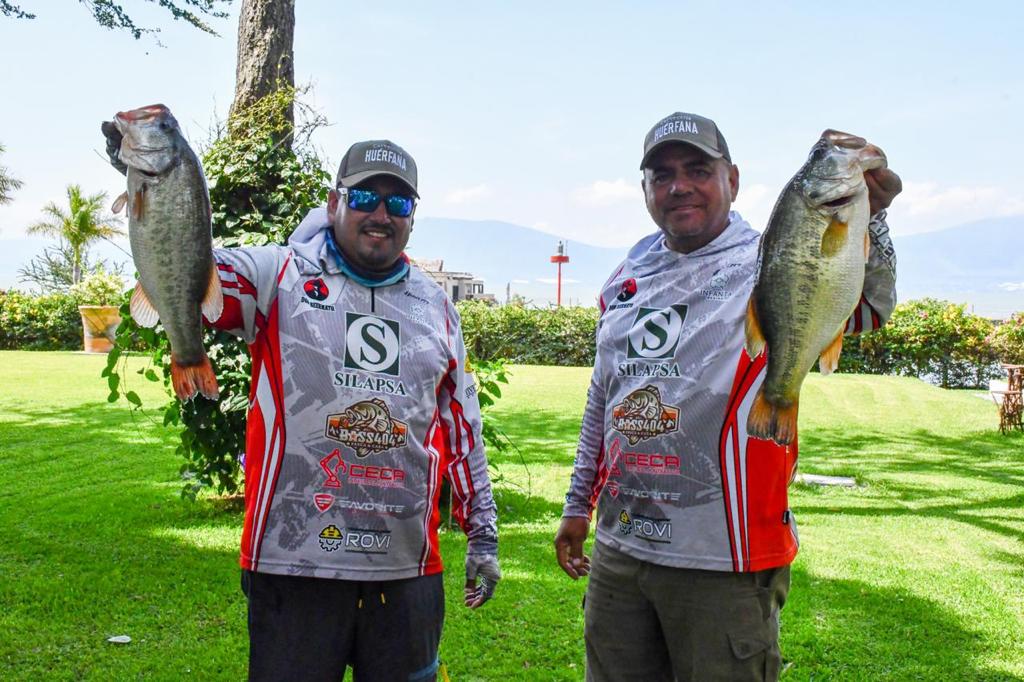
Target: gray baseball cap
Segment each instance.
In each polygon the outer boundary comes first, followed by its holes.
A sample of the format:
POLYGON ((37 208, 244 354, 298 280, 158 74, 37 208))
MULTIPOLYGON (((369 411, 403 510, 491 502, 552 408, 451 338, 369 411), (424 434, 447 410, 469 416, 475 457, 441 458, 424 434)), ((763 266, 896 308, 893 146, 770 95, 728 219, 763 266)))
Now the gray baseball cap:
POLYGON ((673 143, 682 143, 692 145, 714 158, 723 158, 731 164, 731 157, 725 140, 714 121, 704 117, 688 113, 676 112, 664 118, 654 125, 647 135, 644 142, 644 152, 640 168, 645 168, 652 153, 664 144, 673 143))
POLYGON ((407 184, 417 198, 417 169, 414 159, 403 149, 389 140, 371 140, 353 144, 347 151, 340 164, 336 180, 336 186, 353 187, 370 178, 379 175, 389 175, 397 178, 407 184))

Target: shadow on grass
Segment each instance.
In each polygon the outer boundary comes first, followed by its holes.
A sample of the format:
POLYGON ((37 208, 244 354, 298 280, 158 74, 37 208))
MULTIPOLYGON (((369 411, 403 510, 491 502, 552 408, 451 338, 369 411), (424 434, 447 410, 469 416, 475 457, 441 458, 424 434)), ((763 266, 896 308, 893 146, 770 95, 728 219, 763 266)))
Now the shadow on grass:
POLYGON ((858 581, 823 578, 808 573, 797 561, 793 568, 790 598, 782 613, 782 647, 784 659, 791 664, 783 679, 874 680, 920 680, 1009 681, 1023 678, 978 666, 978 661, 991 653, 991 643, 986 650, 983 633, 970 630, 957 615, 932 602, 903 590, 879 587, 858 581))
MULTIPOLYGON (((1016 540, 1024 540, 1024 529, 1011 524, 1024 522, 1024 517, 990 513, 999 510, 1018 511, 1024 504, 1024 438, 985 432, 965 437, 950 437, 923 430, 895 435, 863 432, 852 435, 846 431, 817 429, 801 436, 800 453, 804 467, 816 470, 838 467, 854 471, 871 485, 877 484, 884 494, 866 505, 859 499, 858 504, 841 507, 843 514, 854 516, 897 516, 936 517, 966 524, 1016 540), (898 474, 916 474, 945 479, 941 486, 901 480, 898 474), (986 497, 978 500, 977 483, 994 487, 986 497), (929 499, 960 496, 957 501, 927 504, 929 499), (888 498, 901 502, 914 502, 913 506, 886 503, 888 498)), ((801 514, 833 514, 840 505, 840 499, 831 497, 822 505, 802 503, 798 509, 801 514)))

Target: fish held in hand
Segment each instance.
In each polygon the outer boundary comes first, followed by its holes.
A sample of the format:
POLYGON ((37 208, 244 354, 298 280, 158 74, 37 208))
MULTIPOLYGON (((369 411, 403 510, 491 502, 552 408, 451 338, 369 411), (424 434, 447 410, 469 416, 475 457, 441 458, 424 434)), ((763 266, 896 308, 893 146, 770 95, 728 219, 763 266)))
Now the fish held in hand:
POLYGON ((864 171, 886 167, 886 159, 881 150, 858 136, 827 129, 812 149, 807 161, 787 185, 777 201, 760 242, 758 276, 748 304, 746 324, 746 350, 753 359, 767 346, 767 373, 752 406, 747 423, 748 435, 786 445, 795 438, 801 385, 817 358, 822 375, 837 369, 846 322, 860 301, 869 246, 868 225, 870 218, 868 191, 864 171))
POLYGON ((116 114, 113 121, 103 122, 101 129, 107 140, 107 151, 113 166, 127 176, 127 191, 113 204, 115 213, 127 205, 129 218, 129 235, 134 263, 140 277, 130 302, 132 318, 141 326, 152 327, 161 321, 169 339, 171 350, 171 380, 178 399, 188 400, 200 393, 211 400, 220 395, 216 378, 203 344, 202 315, 212 321, 220 317, 223 307, 223 296, 212 253, 211 208, 207 187, 199 160, 184 138, 176 121, 166 106, 157 104, 116 114))

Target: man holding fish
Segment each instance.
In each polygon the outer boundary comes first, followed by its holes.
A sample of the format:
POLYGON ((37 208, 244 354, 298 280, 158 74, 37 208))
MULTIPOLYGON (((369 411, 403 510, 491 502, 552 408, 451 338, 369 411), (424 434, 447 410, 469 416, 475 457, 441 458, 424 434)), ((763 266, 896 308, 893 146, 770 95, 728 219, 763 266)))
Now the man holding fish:
POLYGON ((210 205, 201 169, 166 106, 156 105, 122 113, 103 125, 113 165, 127 175, 131 241, 140 281, 132 300, 132 315, 141 325, 162 322, 170 340, 174 389, 181 399, 217 395, 216 381, 202 345, 200 309, 210 325, 236 334, 249 344, 253 368, 245 454, 245 512, 241 557, 243 589, 248 599, 249 675, 252 680, 339 680, 349 665, 359 680, 435 679, 444 607, 438 504, 443 475, 452 482, 454 515, 468 536, 464 604, 476 609, 490 598, 501 575, 497 559, 496 510, 489 481, 474 381, 468 370, 458 314, 443 290, 412 266, 405 254, 418 198, 416 162, 404 149, 386 139, 356 143, 343 157, 327 206, 311 211, 283 246, 211 250, 210 205))
POLYGON ((825 130, 806 163, 782 192, 763 237, 730 208, 739 191, 739 171, 715 122, 695 114, 675 113, 658 122, 645 138, 641 170, 647 209, 660 230, 637 243, 602 289, 595 364, 574 469, 555 546, 560 567, 573 579, 590 575, 585 605, 587 680, 775 680, 779 674, 778 618, 789 588, 789 566, 798 551, 797 529, 787 501, 787 486, 795 472, 797 407, 800 385, 818 356, 823 375, 836 368, 843 336, 882 326, 895 305, 895 263, 884 212, 902 187, 880 150, 859 137, 825 130), (582 553, 595 505, 598 511, 593 561, 582 553))

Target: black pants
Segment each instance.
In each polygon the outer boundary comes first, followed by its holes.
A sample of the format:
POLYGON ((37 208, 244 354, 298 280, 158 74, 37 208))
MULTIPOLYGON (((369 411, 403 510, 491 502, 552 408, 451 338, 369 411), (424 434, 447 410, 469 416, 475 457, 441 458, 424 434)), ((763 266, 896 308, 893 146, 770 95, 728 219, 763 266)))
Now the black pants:
POLYGON ((253 681, 341 681, 347 665, 352 667, 355 682, 434 681, 438 663, 437 654, 444 614, 444 588, 441 574, 391 581, 348 581, 276 575, 242 570, 242 589, 248 599, 248 626, 250 642, 249 679, 253 681))

